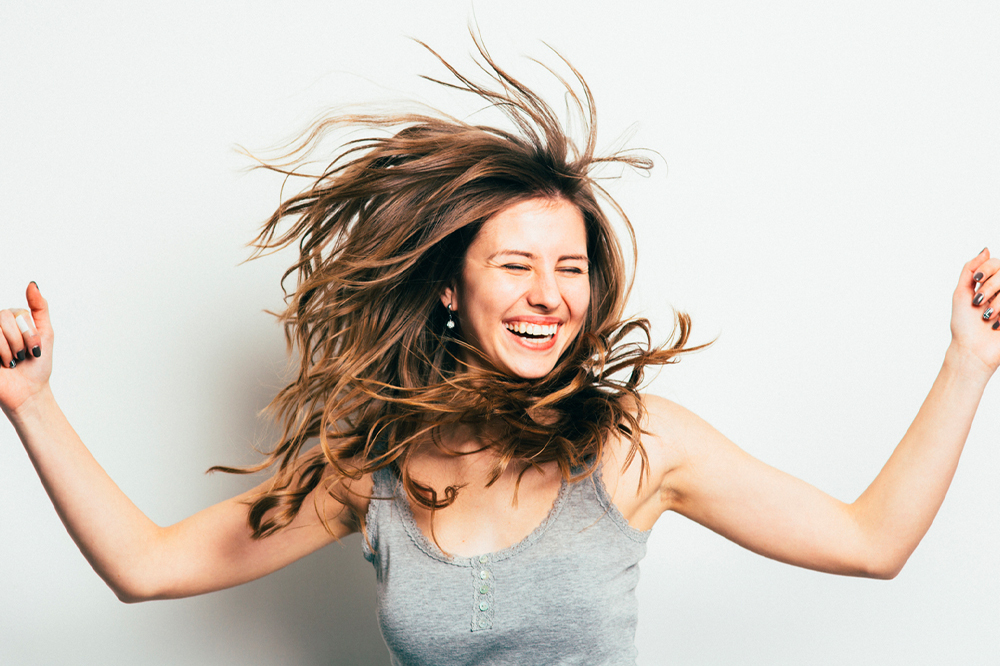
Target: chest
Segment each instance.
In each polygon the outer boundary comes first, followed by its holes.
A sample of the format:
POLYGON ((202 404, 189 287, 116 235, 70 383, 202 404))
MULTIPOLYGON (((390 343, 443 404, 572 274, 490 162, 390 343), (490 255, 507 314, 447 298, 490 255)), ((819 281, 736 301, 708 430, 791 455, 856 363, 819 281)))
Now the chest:
MULTIPOLYGON (((557 469, 548 469, 541 473, 533 471, 522 476, 519 481, 516 474, 506 474, 488 487, 484 478, 470 479, 459 485, 454 501, 449 507, 433 511, 409 500, 410 509, 416 525, 425 536, 445 553, 465 557, 499 551, 523 540, 545 520, 552 510, 563 484, 557 469)), ((444 496, 449 483, 440 473, 430 484, 440 496, 444 496)))
MULTIPOLYGON (((413 480, 435 492, 438 498, 445 498, 454 490, 454 500, 447 508, 432 510, 411 499, 409 503, 415 524, 436 547, 451 555, 468 556, 499 551, 521 541, 533 532, 548 516, 563 484, 563 478, 556 463, 549 463, 536 468, 509 467, 491 483, 495 459, 490 451, 477 446, 478 451, 470 455, 444 455, 430 446, 410 460, 408 471, 413 480)), ((663 510, 657 485, 658 473, 647 474, 642 471, 641 456, 635 455, 626 466, 628 442, 613 437, 606 445, 601 470, 601 485, 611 502, 632 528, 642 531, 651 529, 663 510)))
POLYGON ((399 663, 443 664, 562 663, 572 654, 577 663, 634 663, 635 589, 638 579, 638 563, 644 553, 646 533, 631 529, 594 478, 574 484, 561 484, 545 518, 524 539, 503 549, 467 557, 442 553, 423 533, 397 485, 393 502, 378 501, 369 517, 372 547, 366 554, 377 570, 379 618, 385 640, 399 663))

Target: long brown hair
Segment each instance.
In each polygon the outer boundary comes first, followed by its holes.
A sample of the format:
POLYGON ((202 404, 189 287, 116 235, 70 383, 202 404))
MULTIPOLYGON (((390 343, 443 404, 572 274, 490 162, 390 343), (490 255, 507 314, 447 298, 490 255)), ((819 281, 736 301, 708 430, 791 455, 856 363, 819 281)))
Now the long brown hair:
POLYGON ((458 71, 431 49, 455 79, 433 82, 477 96, 505 114, 511 128, 477 125, 436 113, 342 115, 320 120, 296 143, 283 163, 262 163, 263 167, 291 176, 331 130, 347 127, 369 130, 366 135, 343 144, 323 173, 312 177, 307 189, 281 203, 254 242, 257 253, 297 244, 300 258, 282 277, 296 276, 294 291, 286 291, 286 309, 280 314, 289 346, 299 352, 297 377, 279 392, 269 407, 283 426, 281 440, 261 464, 245 468, 215 467, 225 472, 248 473, 277 465, 271 486, 252 501, 248 519, 256 539, 289 525, 309 493, 325 481, 357 478, 389 465, 395 466, 411 499, 433 511, 452 504, 458 489, 449 486, 443 497, 409 477, 407 462, 418 444, 435 441, 442 427, 459 423, 490 424, 488 445, 497 453, 491 483, 513 464, 526 469, 555 461, 565 478, 585 478, 598 467, 606 439, 616 434, 632 442, 625 465, 640 455, 644 471, 648 462, 640 441, 642 406, 638 393, 645 367, 673 362, 686 348, 691 320, 681 313, 673 344, 653 347, 646 319, 623 320, 623 311, 631 286, 618 236, 598 202, 599 196, 616 211, 636 253, 634 232, 625 213, 593 178, 594 167, 610 162, 645 170, 653 166, 649 158, 627 151, 601 157, 594 154, 597 131, 594 99, 583 77, 565 60, 573 85, 547 67, 565 88, 568 109, 582 127, 583 143, 573 143, 552 108, 538 95, 496 64, 478 37, 473 35, 488 83, 479 84, 458 71), (462 349, 461 326, 449 335, 439 295, 457 278, 467 248, 484 222, 515 203, 539 197, 566 199, 582 211, 587 232, 591 302, 583 329, 546 377, 531 381, 492 370, 467 367, 458 360, 462 349), (310 455, 302 455, 303 445, 317 438, 321 446, 310 455))

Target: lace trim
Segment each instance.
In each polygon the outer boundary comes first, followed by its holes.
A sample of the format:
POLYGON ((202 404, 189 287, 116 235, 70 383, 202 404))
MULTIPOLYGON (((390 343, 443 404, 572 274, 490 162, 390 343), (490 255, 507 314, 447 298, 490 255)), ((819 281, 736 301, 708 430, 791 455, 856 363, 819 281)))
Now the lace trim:
POLYGON ((652 530, 640 530, 632 527, 613 501, 604 483, 602 473, 603 467, 599 467, 592 476, 593 483, 601 506, 606 510, 606 514, 627 537, 639 543, 646 543, 652 530))

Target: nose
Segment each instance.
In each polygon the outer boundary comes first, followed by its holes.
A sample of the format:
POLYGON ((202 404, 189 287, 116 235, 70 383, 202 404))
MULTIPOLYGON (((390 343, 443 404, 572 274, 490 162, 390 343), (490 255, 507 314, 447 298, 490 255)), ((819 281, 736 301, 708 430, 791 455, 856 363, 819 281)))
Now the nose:
POLYGON ((545 271, 538 271, 533 275, 531 284, 527 294, 528 303, 533 307, 546 311, 550 311, 557 308, 561 300, 561 294, 555 277, 552 273, 545 271))

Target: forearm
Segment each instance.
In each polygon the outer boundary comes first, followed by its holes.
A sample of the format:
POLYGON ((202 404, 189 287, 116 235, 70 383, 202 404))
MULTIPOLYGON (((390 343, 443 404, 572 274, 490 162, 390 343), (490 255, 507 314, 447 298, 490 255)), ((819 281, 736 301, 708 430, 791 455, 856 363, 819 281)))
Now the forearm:
POLYGON ((878 476, 851 507, 866 537, 873 573, 886 577, 894 576, 905 563, 928 529, 943 501, 952 479, 991 370, 977 358, 953 344, 948 350, 940 372, 913 422, 878 476))
POLYGON ((150 547, 158 537, 161 529, 147 518, 124 494, 91 455, 58 406, 47 386, 9 416, 57 512, 70 535, 94 569, 121 599, 131 601, 141 596, 140 590, 149 583, 144 578, 149 558, 150 547))

